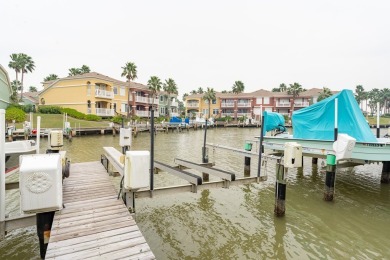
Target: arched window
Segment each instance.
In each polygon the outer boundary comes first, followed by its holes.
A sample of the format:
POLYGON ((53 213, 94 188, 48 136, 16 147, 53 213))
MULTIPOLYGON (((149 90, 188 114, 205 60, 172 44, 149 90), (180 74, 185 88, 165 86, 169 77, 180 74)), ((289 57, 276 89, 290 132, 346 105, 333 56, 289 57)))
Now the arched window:
POLYGON ((40 98, 42 99, 40 100, 42 105, 45 105, 45 99, 44 98, 40 98))

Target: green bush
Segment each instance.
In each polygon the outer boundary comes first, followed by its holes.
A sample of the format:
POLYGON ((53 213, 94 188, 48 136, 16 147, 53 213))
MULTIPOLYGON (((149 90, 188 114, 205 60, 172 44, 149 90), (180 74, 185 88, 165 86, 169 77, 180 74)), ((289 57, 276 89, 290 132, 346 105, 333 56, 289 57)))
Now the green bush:
POLYGON ((6 121, 11 122, 13 121, 11 120, 15 120, 15 122, 24 122, 25 120, 26 115, 24 111, 20 108, 12 106, 6 109, 6 111, 5 118, 6 116, 6 121))
POLYGON ((111 120, 113 122, 117 124, 121 124, 122 122, 122 116, 116 115, 118 116, 114 116, 111 120))
POLYGON ((86 115, 85 118, 85 120, 92 121, 101 121, 102 119, 102 118, 96 115, 86 115))
POLYGON ((59 114, 63 113, 61 111, 61 107, 57 106, 39 106, 38 112, 44 114, 59 114))
POLYGON ((68 116, 78 119, 86 120, 86 116, 85 114, 78 111, 74 109, 68 108, 61 108, 61 112, 63 113, 67 113, 68 115, 68 116))
POLYGON ((22 106, 22 108, 26 113, 35 112, 35 105, 29 104, 22 106))

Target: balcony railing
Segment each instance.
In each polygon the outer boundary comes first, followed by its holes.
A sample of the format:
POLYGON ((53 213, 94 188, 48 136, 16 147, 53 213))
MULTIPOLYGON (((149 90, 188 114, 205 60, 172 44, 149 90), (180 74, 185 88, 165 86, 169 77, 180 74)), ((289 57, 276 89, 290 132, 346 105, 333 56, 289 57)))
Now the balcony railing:
POLYGON ((281 103, 277 102, 276 105, 276 107, 290 107, 291 105, 291 103, 289 102, 285 102, 281 103))
POLYGON ((178 102, 176 101, 172 101, 171 104, 171 106, 176 107, 178 106, 178 102))
MULTIPOLYGON (((146 111, 136 110, 136 115, 140 117, 149 117, 150 115, 150 111, 146 111)), ((154 117, 159 117, 159 112, 157 111, 154 112, 154 117)))
POLYGON ((251 113, 237 113, 237 117, 241 117, 246 116, 248 118, 252 117, 251 116, 251 113))
POLYGON ((114 113, 114 109, 98 108, 96 108, 96 115, 99 116, 114 116, 115 112, 114 113))
POLYGON ((221 102, 221 107, 234 107, 234 102, 223 102, 222 104, 221 102))
POLYGON ((199 103, 195 102, 197 103, 187 103, 187 108, 195 108, 199 107, 199 103))
POLYGON ((150 103, 147 101, 149 101, 147 97, 139 96, 135 96, 135 101, 137 102, 146 103, 150 103))
POLYGON ((232 118, 234 115, 234 113, 221 113, 221 117, 231 116, 232 118))
POLYGON ((294 106, 297 107, 306 107, 310 105, 309 102, 294 102, 294 106))
POLYGON ((113 91, 109 91, 97 89, 95 91, 95 97, 102 98, 107 98, 111 99, 115 96, 114 95, 113 91))
POLYGON ((238 102, 237 105, 237 107, 249 107, 252 105, 248 102, 238 102))

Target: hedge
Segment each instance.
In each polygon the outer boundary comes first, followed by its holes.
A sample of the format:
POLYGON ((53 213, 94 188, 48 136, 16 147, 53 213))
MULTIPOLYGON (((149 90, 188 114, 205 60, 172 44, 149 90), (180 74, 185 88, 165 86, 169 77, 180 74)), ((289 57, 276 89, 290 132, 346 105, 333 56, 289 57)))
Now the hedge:
POLYGON ((5 115, 6 121, 11 122, 13 121, 11 120, 15 120, 15 122, 23 122, 25 121, 26 113, 20 108, 12 106, 10 106, 10 107, 6 109, 6 113, 5 115))

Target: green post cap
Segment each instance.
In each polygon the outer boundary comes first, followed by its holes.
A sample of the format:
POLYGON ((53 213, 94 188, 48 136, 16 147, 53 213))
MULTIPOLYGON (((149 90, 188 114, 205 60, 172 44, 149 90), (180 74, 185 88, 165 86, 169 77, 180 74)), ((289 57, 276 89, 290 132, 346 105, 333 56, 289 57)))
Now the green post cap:
POLYGON ((328 154, 326 159, 327 165, 336 165, 336 156, 332 154, 328 154))

